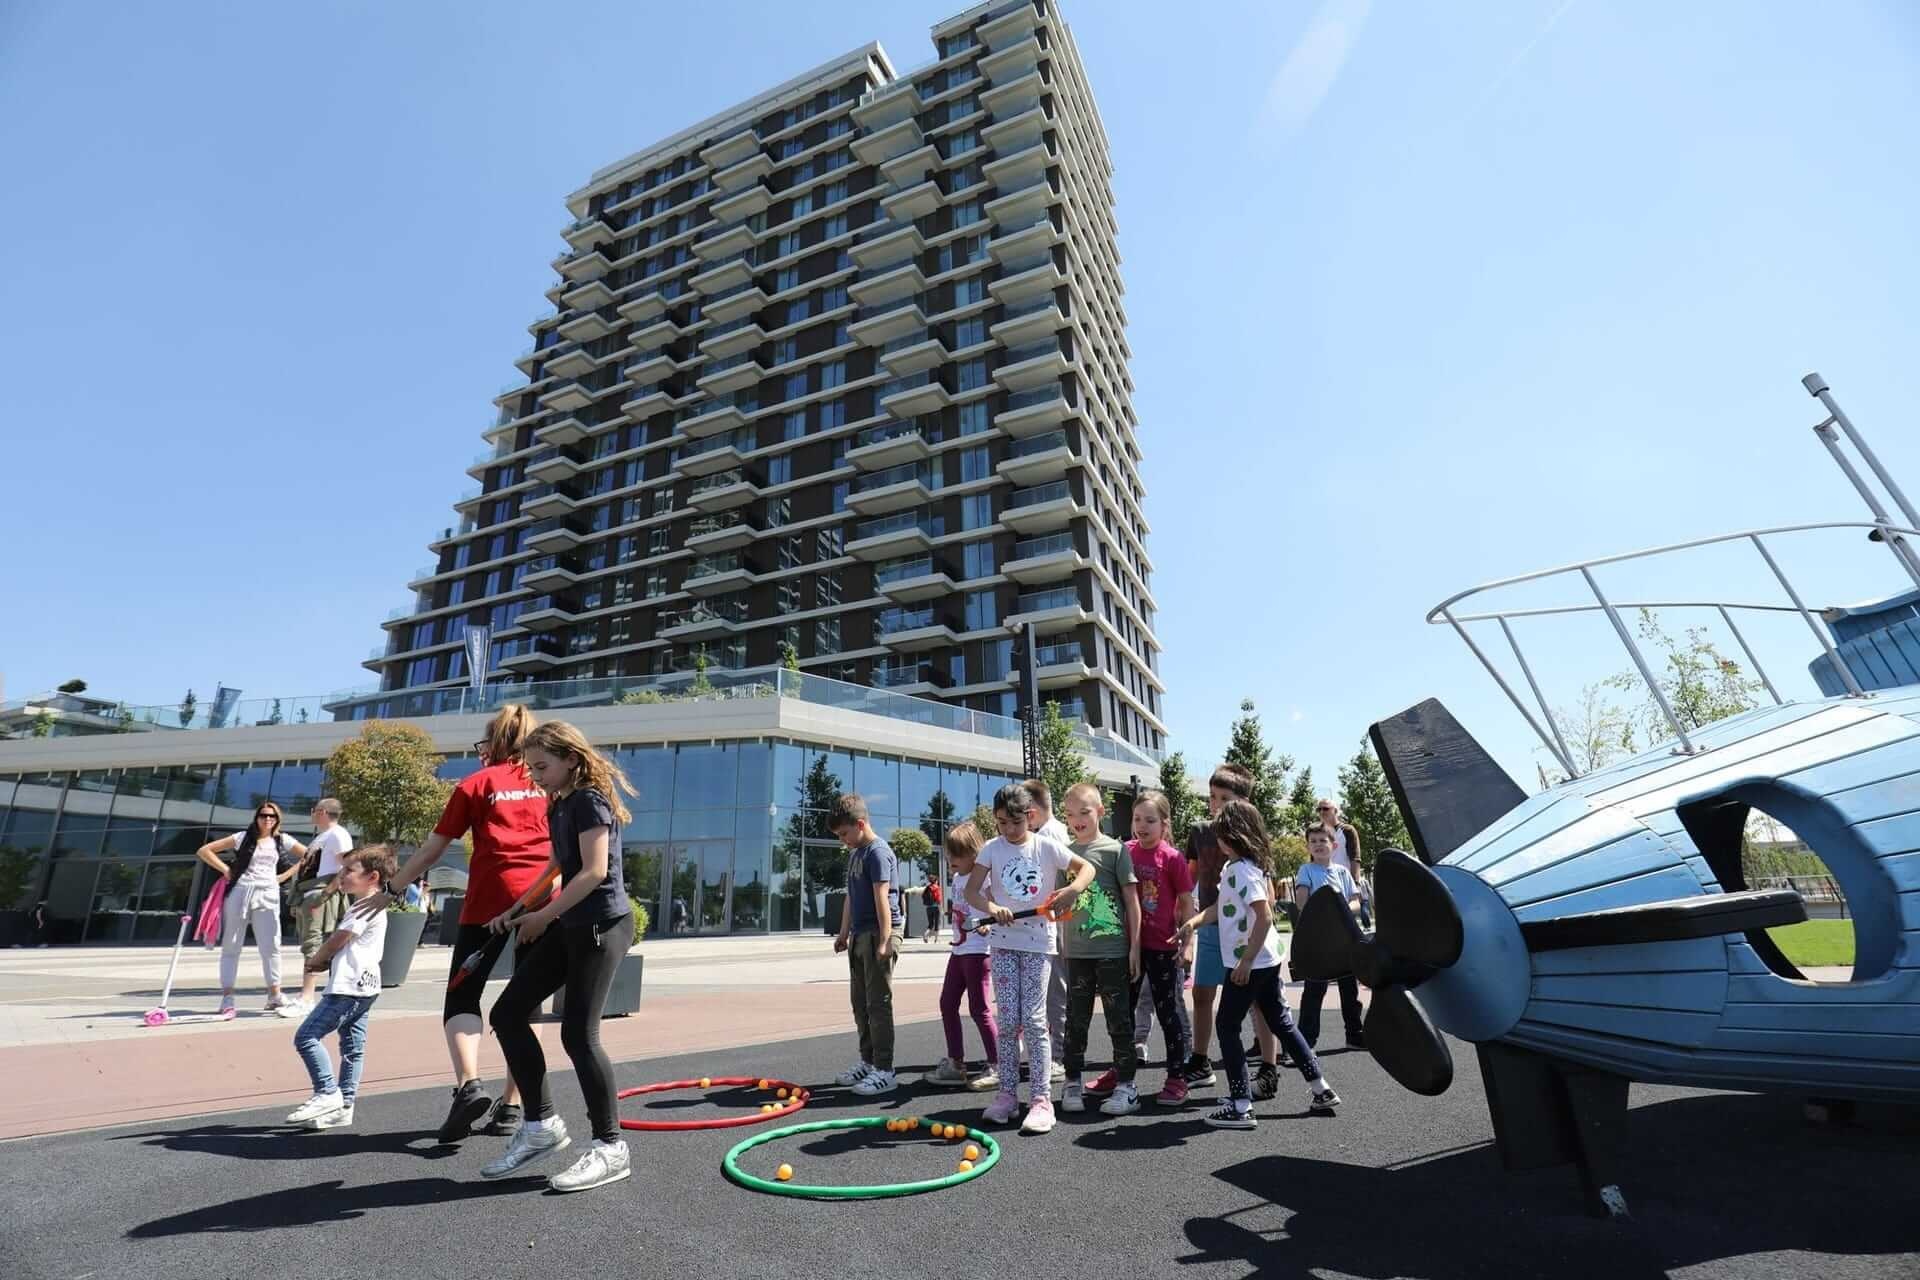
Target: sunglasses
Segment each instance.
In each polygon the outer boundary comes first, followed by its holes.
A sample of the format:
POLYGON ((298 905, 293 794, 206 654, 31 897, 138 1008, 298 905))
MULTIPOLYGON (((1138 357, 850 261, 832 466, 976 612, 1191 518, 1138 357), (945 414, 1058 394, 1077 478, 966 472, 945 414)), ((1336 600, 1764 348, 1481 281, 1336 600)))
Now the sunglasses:
POLYGON ((489 744, 487 740, 478 740, 471 744, 473 751, 477 754, 483 754, 487 751, 489 744))
POLYGON ((255 820, 267 818, 277 821, 281 819, 281 815, 276 812, 268 811, 258 811, 253 816, 255 820))

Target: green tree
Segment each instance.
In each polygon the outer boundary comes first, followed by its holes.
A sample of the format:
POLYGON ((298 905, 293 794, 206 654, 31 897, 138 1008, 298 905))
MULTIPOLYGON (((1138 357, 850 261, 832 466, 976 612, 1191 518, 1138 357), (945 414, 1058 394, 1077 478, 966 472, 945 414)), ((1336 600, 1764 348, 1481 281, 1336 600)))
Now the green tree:
POLYGON ((1392 847, 1411 852, 1412 842, 1384 773, 1368 742, 1363 739, 1361 749, 1350 762, 1339 770, 1339 803, 1347 821, 1353 825, 1360 837, 1362 871, 1370 873, 1380 847, 1392 847))
POLYGON ((435 771, 441 759, 429 735, 413 725, 377 720, 368 722, 357 736, 338 746, 326 760, 325 771, 330 793, 341 801, 344 817, 364 841, 414 845, 425 839, 441 815, 452 784, 437 779, 435 771))
POLYGON ((702 645, 696 652, 694 660, 695 677, 688 687, 689 695, 697 697, 713 692, 714 687, 707 675, 710 662, 702 645))
POLYGON ((1282 812, 1281 827, 1285 833, 1302 837, 1305 830, 1317 820, 1315 809, 1318 798, 1313 781, 1311 767, 1304 767, 1293 780, 1282 812))
POLYGON ((1043 706, 1039 732, 1040 779, 1046 783, 1053 797, 1055 808, 1060 806, 1068 788, 1089 778, 1072 722, 1062 717, 1057 703, 1049 700, 1043 706))
POLYGON ((956 806, 944 789, 934 791, 919 821, 919 830, 931 841, 939 843, 954 820, 956 806))
POLYGON ((1271 856, 1276 882, 1282 882, 1292 879, 1308 859, 1305 839, 1297 832, 1287 831, 1274 836, 1271 843, 1271 856))
MULTIPOLYGON (((1582 686, 1579 703, 1571 707, 1563 705, 1554 708, 1554 719, 1575 768, 1583 775, 1605 766, 1617 758, 1637 750, 1634 720, 1630 712, 1608 696, 1607 689, 1616 686, 1620 676, 1606 682, 1582 686)), ((1543 782, 1549 785, 1566 780, 1563 771, 1542 769, 1543 782)), ((1640 686, 1636 673, 1632 684, 1640 686)))
POLYGON ((1193 784, 1188 775, 1183 753, 1176 751, 1166 756, 1160 767, 1158 787, 1167 797, 1172 816, 1171 837, 1175 844, 1184 847, 1193 824, 1206 816, 1206 798, 1193 784))
POLYGON ((125 703, 118 703, 112 715, 114 723, 113 732, 118 733, 130 733, 135 731, 136 719, 125 703))
MULTIPOLYGON (((1682 638, 1667 634, 1652 611, 1640 609, 1636 628, 1643 645, 1655 651, 1648 657, 1659 687, 1681 725, 1689 731, 1753 708, 1764 689, 1763 682, 1747 677, 1739 663, 1720 652, 1703 627, 1689 627, 1682 638)), ((1650 692, 1640 710, 1641 723, 1649 741, 1663 741, 1672 730, 1650 692)), ((1628 691, 1645 688, 1637 670, 1616 675, 1607 683, 1628 691)))
POLYGON ((975 810, 970 819, 981 837, 983 843, 996 837, 998 832, 990 806, 981 804, 975 810))
POLYGON ((892 830, 885 838, 903 869, 898 877, 900 885, 911 882, 903 868, 910 867, 919 871, 921 882, 937 880, 940 876, 935 844, 920 829, 903 827, 892 830))
POLYGON ((88 684, 84 679, 75 678, 67 681, 57 686, 57 691, 61 693, 78 695, 86 691, 88 684))
POLYGON ((1246 699, 1241 702, 1241 715, 1232 725, 1225 760, 1247 769, 1253 779, 1252 801, 1270 832, 1281 825, 1283 799, 1286 792, 1286 776, 1293 766, 1292 758, 1283 754, 1276 756, 1264 741, 1260 720, 1252 700, 1246 699))
POLYGON ((282 700, 278 698, 273 698, 267 725, 278 725, 284 723, 284 716, 282 706, 282 700))
POLYGON ((797 649, 790 641, 782 640, 779 644, 780 662, 783 669, 790 672, 796 672, 800 671, 799 655, 797 649))
POLYGON ((178 709, 179 723, 182 728, 188 727, 194 716, 197 703, 197 698, 194 690, 190 688, 181 702, 178 709))
POLYGON ((30 729, 30 737, 43 739, 51 736, 56 723, 55 718, 51 712, 46 710, 41 710, 32 719, 30 729))

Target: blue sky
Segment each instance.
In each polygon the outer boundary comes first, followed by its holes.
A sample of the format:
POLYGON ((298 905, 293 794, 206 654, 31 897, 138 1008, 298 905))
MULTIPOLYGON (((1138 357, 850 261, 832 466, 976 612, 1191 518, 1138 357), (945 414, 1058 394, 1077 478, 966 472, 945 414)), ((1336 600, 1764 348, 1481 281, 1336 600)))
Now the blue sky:
MULTIPOLYGON (((1518 773, 1542 758, 1461 645, 1421 619, 1441 597, 1483 579, 1727 529, 1861 515, 1807 429, 1819 416, 1796 380, 1818 367, 1888 461, 1920 496, 1920 252, 1911 228, 1920 200, 1920 17, 1903 3, 1684 5, 1547 0, 1492 6, 1226 3, 1194 6, 1067 3, 1113 149, 1172 744, 1210 763, 1243 696, 1256 699, 1272 740, 1328 780, 1372 720, 1432 694, 1446 698, 1518 773)), ((27 0, 0 7, 0 362, 11 395, 4 415, 0 664, 12 697, 79 675, 113 697, 165 702, 223 680, 252 696, 314 694, 370 680, 358 666, 441 528, 549 278, 567 194, 599 166, 874 37, 903 69, 925 62, 942 5, 814 5, 797 29, 786 4, 568 5, 121 6, 115 13, 27 0)), ((1896 587, 1891 567, 1849 538, 1782 548, 1811 602, 1836 603, 1896 587)), ((1522 633, 1556 702, 1626 664, 1592 618, 1522 633)), ((1649 580, 1691 598, 1747 593, 1752 565, 1708 558, 1649 580)), ((1804 692, 1812 639, 1789 618, 1755 629, 1785 692, 1804 692)))

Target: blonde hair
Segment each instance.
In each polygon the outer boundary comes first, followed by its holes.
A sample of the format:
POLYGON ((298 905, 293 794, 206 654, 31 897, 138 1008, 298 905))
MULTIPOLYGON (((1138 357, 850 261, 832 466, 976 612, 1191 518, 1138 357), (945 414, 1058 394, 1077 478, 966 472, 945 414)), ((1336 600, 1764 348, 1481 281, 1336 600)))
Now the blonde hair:
POLYGON ((540 725, 528 734, 521 748, 522 752, 536 749, 549 756, 573 761, 565 791, 591 789, 599 792, 607 802, 616 820, 623 825, 632 817, 620 799, 622 792, 631 797, 638 794, 620 768, 591 745, 581 731, 565 721, 551 721, 540 725))
POLYGON ((1104 809, 1104 801, 1099 787, 1095 784, 1083 781, 1070 786, 1063 797, 1063 804, 1072 804, 1077 797, 1090 798, 1096 807, 1104 809))
POLYGON ((529 738, 534 731, 538 722, 532 711, 522 704, 508 703, 488 722, 484 734, 488 762, 494 764, 518 762, 522 757, 529 738))
POLYGON ((968 821, 953 825, 946 833, 943 841, 948 858, 972 858, 977 857, 982 841, 981 835, 974 822, 968 821))
POLYGON ((1171 807, 1167 796, 1162 791, 1155 789, 1145 789, 1138 794, 1134 802, 1135 809, 1144 804, 1149 804, 1154 808, 1163 824, 1171 824, 1171 807))

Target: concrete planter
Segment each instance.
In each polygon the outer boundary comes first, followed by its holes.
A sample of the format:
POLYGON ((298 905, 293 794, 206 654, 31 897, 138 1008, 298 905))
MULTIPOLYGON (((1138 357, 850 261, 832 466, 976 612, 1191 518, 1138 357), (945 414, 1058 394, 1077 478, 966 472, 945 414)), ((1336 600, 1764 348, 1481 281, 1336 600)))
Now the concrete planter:
POLYGON ((427 922, 427 915, 421 911, 405 912, 388 911, 386 915, 386 926, 381 963, 381 980, 383 988, 398 987, 405 982, 427 922))
MULTIPOLYGON (((622 959, 610 986, 603 1010, 603 1017, 620 1017, 638 1012, 640 1005, 644 958, 640 953, 629 951, 622 959)), ((556 1018, 564 1016, 564 990, 554 993, 549 1011, 556 1018)))

